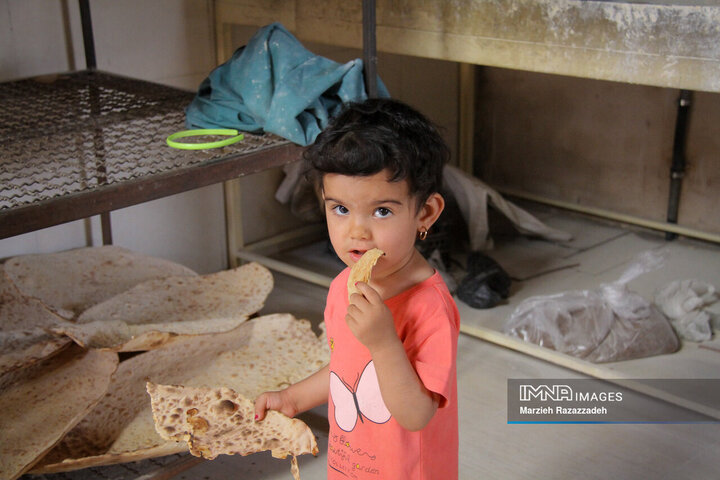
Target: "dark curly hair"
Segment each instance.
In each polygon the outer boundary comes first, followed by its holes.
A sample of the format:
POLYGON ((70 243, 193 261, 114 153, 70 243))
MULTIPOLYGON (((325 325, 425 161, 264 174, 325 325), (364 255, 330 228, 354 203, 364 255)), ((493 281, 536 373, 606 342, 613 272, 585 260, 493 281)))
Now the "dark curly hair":
POLYGON ((399 101, 390 99, 369 99, 363 102, 347 104, 344 108, 317 137, 314 143, 303 154, 309 165, 311 177, 320 185, 324 174, 333 173, 351 176, 370 176, 387 169, 390 174, 390 181, 408 180, 410 194, 417 197, 419 209, 431 194, 439 192, 442 186, 442 170, 449 157, 449 149, 440 135, 436 126, 423 115, 411 107, 399 101))

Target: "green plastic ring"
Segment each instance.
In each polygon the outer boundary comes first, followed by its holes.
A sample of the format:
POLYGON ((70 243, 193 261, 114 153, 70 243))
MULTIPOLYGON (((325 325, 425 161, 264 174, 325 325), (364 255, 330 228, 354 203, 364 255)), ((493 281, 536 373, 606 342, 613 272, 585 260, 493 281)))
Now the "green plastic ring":
POLYGON ((179 149, 191 150, 195 150, 217 148, 231 145, 244 139, 244 135, 239 133, 234 129, 196 129, 181 131, 168 136, 166 141, 168 146, 179 149), (193 143, 175 142, 176 139, 195 136, 203 136, 206 135, 215 135, 230 136, 231 138, 210 142, 200 143, 193 143))

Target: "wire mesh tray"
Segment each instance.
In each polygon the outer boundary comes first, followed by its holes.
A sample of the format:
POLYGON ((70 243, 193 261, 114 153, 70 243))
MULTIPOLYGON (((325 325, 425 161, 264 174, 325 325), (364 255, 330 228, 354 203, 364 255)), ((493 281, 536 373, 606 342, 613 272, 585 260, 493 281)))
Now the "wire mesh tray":
MULTIPOLYGON (((189 151, 170 148, 164 143, 168 135, 184 129, 185 108, 193 98, 193 93, 161 85, 100 72, 83 71, 74 73, 20 80, 0 84, 0 169, 0 218, 5 218, 10 210, 35 206, 45 209, 55 200, 94 192, 107 187, 118 186, 168 173, 203 167, 230 159, 240 160, 282 145, 295 146, 286 140, 270 134, 259 135, 247 134, 242 142, 218 149, 189 151)), ((183 184, 166 193, 158 192, 155 198, 231 178, 245 172, 236 167, 216 174, 202 183, 189 177, 183 184)), ((117 208, 112 205, 98 205, 98 212, 82 211, 74 218, 59 219, 66 221, 117 208)), ((122 207, 148 200, 142 195, 135 201, 131 198, 133 191, 125 189, 122 207)), ((281 164, 286 159, 276 160, 266 158, 263 165, 253 166, 253 171, 281 164)), ((19 233, 21 226, 15 225, 12 231, 0 238, 19 233)), ((43 219, 37 225, 49 226, 51 220, 43 219)), ((15 223, 28 220, 24 217, 14 219, 15 223)), ((161 184, 152 187, 162 190, 161 184)), ((36 228, 30 225, 26 232, 36 228)))

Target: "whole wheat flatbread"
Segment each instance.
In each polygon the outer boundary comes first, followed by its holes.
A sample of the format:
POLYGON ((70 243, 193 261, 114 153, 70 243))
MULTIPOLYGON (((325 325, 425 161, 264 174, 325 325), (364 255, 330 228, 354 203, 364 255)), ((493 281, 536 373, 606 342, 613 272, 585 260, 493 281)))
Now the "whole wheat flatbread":
POLYGON ((47 361, 25 369, 10 382, 0 388, 0 471, 0 479, 15 479, 30 468, 91 410, 106 392, 112 374, 118 364, 117 354, 111 352, 85 351, 74 345, 47 361))
POLYGON ((191 269, 170 261, 136 253, 120 247, 112 246, 102 246, 76 249, 57 253, 25 255, 9 259, 5 264, 5 269, 8 276, 23 294, 40 299, 48 306, 65 318, 72 319, 88 308, 150 279, 171 276, 192 276, 197 274, 191 269))
POLYGON ((147 391, 150 396, 155 427, 160 436, 167 440, 186 441, 193 455, 212 460, 220 454, 234 454, 245 455, 270 450, 273 457, 282 459, 289 455, 296 456, 309 453, 316 455, 318 451, 315 437, 308 426, 300 420, 290 418, 277 411, 269 411, 265 419, 259 422, 254 421, 254 402, 229 388, 199 388, 183 386, 160 385, 147 383, 147 391))
POLYGON ((44 359, 52 357, 71 345, 72 341, 68 338, 58 337, 39 328, 31 328, 31 329, 0 332, 0 385, 4 382, 4 377, 17 370, 26 368, 35 363, 44 359))
POLYGON ((55 354, 70 344, 69 339, 50 334, 47 330, 62 321, 62 318, 50 311, 41 301, 24 295, 13 285, 0 265, 0 379, 9 372, 26 366, 55 354))
POLYGON ((146 382, 186 385, 192 387, 212 387, 223 385, 249 398, 254 398, 264 391, 275 390, 296 382, 315 372, 329 361, 328 345, 313 333, 308 321, 296 319, 290 314, 276 314, 253 319, 226 333, 184 337, 177 341, 135 356, 121 363, 104 398, 62 441, 33 471, 39 473, 67 471, 85 467, 112 464, 186 451, 186 443, 163 440, 155 430, 150 401, 146 392, 146 382))
POLYGON ((355 285, 358 282, 367 282, 370 280, 373 267, 375 266, 378 260, 385 253, 375 247, 373 249, 366 251, 360 259, 355 264, 351 269, 347 284, 348 290, 348 300, 352 294, 359 292, 355 285))
POLYGON ((190 335, 225 332, 235 328, 263 307, 266 299, 273 287, 273 277, 268 269, 256 263, 249 263, 237 268, 208 275, 169 277, 146 281, 87 310, 80 315, 75 325, 66 324, 52 331, 68 336, 86 348, 112 349, 118 351, 137 351, 155 348, 171 340, 177 340, 177 335, 190 335))

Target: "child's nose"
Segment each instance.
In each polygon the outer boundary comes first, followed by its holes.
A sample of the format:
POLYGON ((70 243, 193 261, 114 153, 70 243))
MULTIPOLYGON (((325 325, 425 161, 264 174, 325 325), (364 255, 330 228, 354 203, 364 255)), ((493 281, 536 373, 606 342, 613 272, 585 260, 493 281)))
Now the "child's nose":
POLYGON ((370 232, 368 227, 366 223, 358 219, 352 219, 350 227, 350 237, 353 239, 368 239, 370 236, 370 232))

